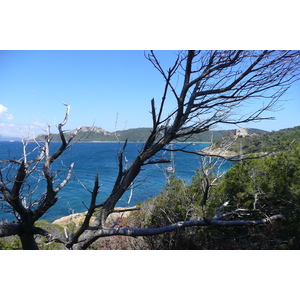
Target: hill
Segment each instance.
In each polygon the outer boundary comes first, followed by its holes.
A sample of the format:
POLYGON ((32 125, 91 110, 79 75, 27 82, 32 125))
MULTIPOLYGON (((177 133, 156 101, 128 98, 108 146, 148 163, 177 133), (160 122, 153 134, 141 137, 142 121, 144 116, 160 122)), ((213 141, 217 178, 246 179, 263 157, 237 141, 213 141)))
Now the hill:
MULTIPOLYGON (((74 141, 87 142, 111 142, 124 141, 127 139, 131 142, 142 142, 146 140, 150 133, 151 128, 141 128, 131 129, 113 132, 109 132, 104 129, 100 127, 92 127, 82 126, 80 130, 74 138, 74 141)), ((68 132, 64 132, 67 139, 74 135, 77 129, 75 129, 68 132)), ((51 134, 52 141, 59 142, 60 138, 59 134, 51 134)), ((45 136, 45 135, 41 134, 36 137, 36 141, 43 141, 45 136)))
MULTIPOLYGON (((109 132, 104 129, 100 127, 92 127, 82 126, 80 131, 77 134, 74 139, 74 141, 89 142, 110 142, 125 141, 127 138, 129 142, 145 142, 151 131, 151 128, 137 128, 124 130, 113 132, 109 132)), ((220 140, 223 136, 230 135, 234 135, 235 131, 233 130, 213 130, 194 135, 184 140, 179 140, 177 141, 194 142, 208 142, 220 140)), ((266 132, 258 129, 248 129, 248 133, 255 133, 260 134, 266 132)), ((52 134, 51 137, 54 142, 60 141, 60 137, 59 134, 52 134)), ((68 138, 75 134, 76 130, 75 129, 65 133, 67 139, 68 138)), ((45 135, 41 134, 36 137, 36 141, 43 141, 45 135)))
POLYGON ((219 140, 214 142, 209 148, 204 149, 204 152, 215 155, 216 154, 225 153, 227 152, 232 154, 229 156, 247 155, 255 153, 268 153, 283 150, 294 141, 300 141, 300 126, 296 126, 296 127, 284 129, 278 131, 255 133, 251 133, 248 130, 248 135, 244 136, 230 135, 232 134, 225 135, 219 140))
POLYGON ((0 136, 0 141, 22 141, 22 138, 18 137, 10 136, 0 136))

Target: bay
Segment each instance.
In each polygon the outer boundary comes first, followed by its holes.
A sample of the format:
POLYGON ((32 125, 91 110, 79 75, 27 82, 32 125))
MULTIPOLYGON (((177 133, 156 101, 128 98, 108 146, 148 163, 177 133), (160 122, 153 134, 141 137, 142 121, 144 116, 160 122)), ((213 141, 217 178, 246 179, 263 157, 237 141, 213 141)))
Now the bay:
MULTIPOLYGON (((59 175, 62 180, 66 174, 71 163, 74 163, 74 173, 69 183, 57 194, 60 198, 57 203, 41 218, 50 222, 63 216, 86 211, 90 201, 91 196, 90 192, 93 188, 96 173, 98 173, 101 186, 97 200, 98 204, 103 202, 110 193, 113 187, 118 171, 118 154, 124 143, 86 143, 82 142, 72 145, 53 166, 53 171, 60 171, 59 175)), ((165 170, 168 164, 152 164, 144 167, 135 181, 131 196, 128 190, 120 200, 116 206, 120 207, 133 206, 148 199, 156 196, 163 188, 166 182, 167 178, 165 170)), ((201 165, 201 159, 196 155, 176 151, 173 157, 175 165, 175 173, 177 177, 190 182, 192 177, 201 165)), ((9 158, 14 159, 21 159, 23 151, 21 142, 0 142, 0 160, 9 158)), ((128 168, 144 144, 142 143, 128 143, 125 152, 125 164, 128 168)), ((184 147, 189 151, 196 151, 205 148, 210 143, 195 143, 191 144, 177 143, 172 145, 174 150, 184 147)), ((35 176, 30 183, 33 188, 36 184, 35 198, 31 201, 38 198, 42 194, 45 187, 45 181, 41 181, 37 185, 37 176, 35 176)), ((10 220, 14 219, 13 215, 8 213, 2 206, 0 218, 10 220)), ((226 161, 221 162, 220 172, 229 169, 231 163, 226 161)), ((169 151, 161 151, 156 158, 162 157, 167 159, 171 158, 169 151)), ((36 147, 36 143, 29 143, 26 149, 28 153, 36 147)), ((60 147, 60 143, 51 143, 51 153, 60 147)), ((31 153, 29 159, 35 157, 31 153)))

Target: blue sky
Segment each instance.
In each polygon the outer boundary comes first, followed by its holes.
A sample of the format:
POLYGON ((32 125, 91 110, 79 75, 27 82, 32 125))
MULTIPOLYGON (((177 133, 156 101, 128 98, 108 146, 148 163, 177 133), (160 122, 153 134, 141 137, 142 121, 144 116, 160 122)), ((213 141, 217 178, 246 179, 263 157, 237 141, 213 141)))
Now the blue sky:
MULTIPOLYGON (((69 121, 64 129, 73 129, 81 125, 88 126, 100 126, 109 131, 151 126, 150 100, 154 97, 157 102, 162 96, 164 81, 156 69, 145 59, 143 51, 118 50, 114 51, 9 51, 0 51, 0 133, 4 136, 28 136, 29 132, 41 133, 41 129, 34 123, 38 121, 44 128, 47 123, 53 125, 52 131, 56 132, 55 126, 64 119, 65 109, 61 102, 71 104, 71 111, 69 121)), ((297 82, 283 99, 291 99, 287 102, 282 103, 283 109, 276 112, 269 112, 268 116, 274 116, 276 120, 250 124, 246 127, 253 127, 269 130, 275 130, 300 125, 299 119, 300 97, 300 86, 297 82)), ((175 51, 158 51, 158 57, 165 67, 171 66, 175 56, 175 51)), ((166 104, 169 111, 173 108, 172 101, 166 104)), ((224 126, 217 129, 228 129, 224 126)))

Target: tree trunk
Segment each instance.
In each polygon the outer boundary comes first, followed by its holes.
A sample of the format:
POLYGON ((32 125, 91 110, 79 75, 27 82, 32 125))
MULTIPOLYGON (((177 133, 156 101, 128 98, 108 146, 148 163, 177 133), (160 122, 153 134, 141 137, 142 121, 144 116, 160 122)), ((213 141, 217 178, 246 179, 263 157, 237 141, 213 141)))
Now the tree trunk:
POLYGON ((35 240, 34 235, 32 232, 26 232, 26 231, 20 234, 19 235, 19 236, 21 240, 23 250, 39 250, 38 246, 35 240))

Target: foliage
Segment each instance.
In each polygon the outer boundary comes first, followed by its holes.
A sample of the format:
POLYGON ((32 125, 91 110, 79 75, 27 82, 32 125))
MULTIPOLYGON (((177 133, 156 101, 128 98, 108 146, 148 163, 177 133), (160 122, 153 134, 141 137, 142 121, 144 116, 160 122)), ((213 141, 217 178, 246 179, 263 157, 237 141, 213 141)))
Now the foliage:
MULTIPOLYGON (((44 220, 40 220, 34 223, 34 225, 47 231, 50 232, 58 238, 64 239, 64 234, 63 227, 57 224, 53 224, 48 222, 44 220)), ((49 243, 47 241, 47 239, 41 236, 37 235, 36 238, 40 250, 63 250, 66 248, 60 243, 53 242, 49 243)))
MULTIPOLYGON (((22 248, 21 242, 19 237, 17 236, 8 236, 10 237, 6 237, 0 238, 0 250, 21 250, 22 248)), ((48 231, 50 231, 58 237, 63 237, 63 229, 61 226, 54 224, 48 222, 43 220, 36 221, 34 225, 48 231)), ((47 243, 47 240, 43 237, 36 235, 35 238, 40 250, 59 250, 66 249, 61 245, 63 244, 52 242, 54 243, 47 243)))
MULTIPOLYGON (((94 141, 103 142, 112 142, 123 141, 127 140, 130 142, 145 142, 151 132, 151 128, 146 127, 144 128, 136 128, 121 130, 114 132, 108 132, 101 129, 97 130, 98 127, 83 127, 88 129, 83 131, 79 131, 74 139, 74 141, 90 142, 94 141)), ((190 137, 186 137, 182 140, 189 142, 207 142, 216 141, 220 140, 223 136, 232 135, 235 133, 231 130, 210 130, 204 132, 195 134, 190 137)), ((265 133, 265 131, 258 129, 251 128, 247 130, 250 133, 256 133, 258 134, 265 133)), ((60 142, 60 134, 51 134, 52 141, 56 142, 60 142)), ((37 141, 43 141, 46 135, 38 135, 36 138, 37 141)), ((66 138, 71 137, 73 130, 69 133, 66 132, 66 138)))
POLYGON ((264 211, 268 214, 281 212, 283 208, 289 207, 299 200, 300 192, 300 188, 299 184, 300 178, 299 162, 300 150, 300 143, 295 143, 285 150, 257 160, 247 160, 234 166, 229 170, 221 184, 218 187, 220 195, 225 201, 231 202, 227 209, 233 209, 241 207, 249 209, 259 209, 264 211))
MULTIPOLYGON (((189 184, 184 180, 177 178, 175 174, 170 177, 160 195, 152 199, 149 199, 141 204, 141 211, 135 213, 135 220, 139 220, 139 225, 148 228, 161 227, 181 221, 195 220, 203 218, 202 202, 203 198, 203 191, 199 183, 201 180, 200 171, 194 176, 192 184, 189 184)), ((150 249, 199 249, 201 240, 197 238, 202 229, 190 227, 192 228, 185 228, 153 237, 144 237, 144 240, 147 242, 150 249)))
POLYGON ((21 250, 22 248, 21 242, 19 238, 16 236, 8 236, 10 237, 6 237, 0 238, 0 250, 21 250))
MULTIPOLYGON (((224 179, 214 191, 214 198, 224 201, 230 201, 224 212, 233 211, 237 209, 251 210, 256 213, 252 217, 263 214, 268 216, 279 213, 284 215, 284 220, 273 226, 270 226, 264 229, 265 233, 276 228, 276 246, 289 243, 293 240, 293 247, 300 247, 300 231, 299 227, 300 217, 300 164, 299 160, 300 154, 300 142, 292 144, 284 150, 260 159, 248 160, 231 167, 224 179)), ((243 210, 238 214, 232 215, 231 218, 240 218, 244 217, 243 210)), ((213 206, 217 208, 219 204, 213 202, 213 206)), ((268 232, 268 234, 274 234, 274 232, 268 232)))
MULTIPOLYGON (((205 209, 203 209, 203 202, 205 178, 202 171, 198 170, 190 184, 173 176, 167 183, 160 195, 141 204, 141 211, 133 213, 129 219, 133 222, 132 226, 137 225, 141 227, 156 227, 165 226, 179 221, 208 218, 212 218, 221 205, 228 201, 229 203, 224 209, 223 213, 236 212, 228 215, 227 220, 255 219, 277 214, 283 214, 284 219, 265 226, 254 228, 217 228, 213 227, 187 228, 158 236, 144 238, 150 249, 300 249, 300 243, 300 143, 295 142, 284 150, 263 158, 246 160, 241 163, 233 165, 224 177, 217 180, 218 184, 212 186, 209 192, 209 199, 205 204, 205 209)), ((212 171, 210 175, 212 180, 217 175, 212 171)))
POLYGON ((256 134, 251 134, 252 131, 247 130, 251 135, 235 139, 231 133, 226 135, 221 139, 215 142, 214 147, 218 148, 223 143, 226 138, 227 140, 227 144, 230 145, 227 150, 232 151, 239 153, 242 152, 243 155, 247 155, 255 153, 269 153, 278 151, 282 150, 293 141, 300 141, 300 126, 296 126, 296 127, 284 129, 283 130, 268 132, 256 132, 256 134))
MULTIPOLYGON (((213 227, 187 228, 155 236, 133 238, 120 236, 103 238, 96 242, 91 249, 300 249, 300 165, 299 161, 300 153, 300 143, 293 143, 288 148, 273 155, 258 159, 246 160, 241 163, 233 165, 223 178, 219 178, 216 185, 211 186, 208 200, 204 205, 203 201, 205 186, 205 177, 203 173, 203 169, 199 169, 189 185, 185 180, 177 178, 175 174, 170 177, 161 193, 156 197, 139 204, 141 210, 132 212, 129 217, 122 221, 118 226, 132 228, 149 228, 165 226, 180 221, 202 219, 206 216, 210 219, 224 202, 229 201, 229 205, 225 208, 223 213, 231 212, 237 209, 242 211, 238 214, 229 215, 228 220, 244 218, 254 218, 280 213, 284 215, 285 219, 269 225, 255 228, 217 228, 213 227)), ((21 245, 19 239, 15 237, 10 237, 0 240, 0 249, 20 249, 21 245)), ((38 221, 35 225, 52 232, 57 236, 63 236, 63 231, 61 227, 44 221, 38 221)), ((44 237, 38 240, 40 249, 63 249, 61 245, 57 243, 46 244, 44 237)), ((211 180, 216 178, 215 170, 211 168, 209 174, 211 180)))

